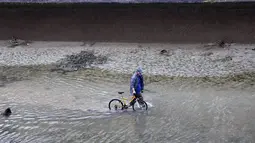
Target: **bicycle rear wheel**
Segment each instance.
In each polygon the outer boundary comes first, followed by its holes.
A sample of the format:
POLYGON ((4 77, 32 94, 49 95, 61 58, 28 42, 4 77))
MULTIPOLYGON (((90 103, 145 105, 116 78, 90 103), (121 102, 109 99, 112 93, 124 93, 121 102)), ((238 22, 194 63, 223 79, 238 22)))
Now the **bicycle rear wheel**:
POLYGON ((147 110, 148 108, 148 106, 146 102, 144 101, 140 101, 138 100, 132 105, 133 111, 143 110, 147 110))
POLYGON ((118 110, 123 110, 124 106, 124 105, 121 100, 117 99, 113 99, 109 102, 108 106, 111 111, 111 109, 118 110))

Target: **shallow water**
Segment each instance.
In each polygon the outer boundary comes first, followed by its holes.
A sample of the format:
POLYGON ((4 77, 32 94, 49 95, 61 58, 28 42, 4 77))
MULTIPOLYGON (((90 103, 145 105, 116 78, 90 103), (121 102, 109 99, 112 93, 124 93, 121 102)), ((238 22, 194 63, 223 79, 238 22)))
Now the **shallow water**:
POLYGON ((181 90, 168 85, 158 85, 154 83, 146 86, 146 90, 144 94, 144 98, 150 105, 148 111, 140 112, 134 112, 130 109, 123 112, 110 112, 107 107, 108 103, 111 99, 121 97, 116 93, 119 91, 124 91, 126 96, 128 95, 128 83, 123 83, 107 82, 99 80, 85 80, 81 77, 75 76, 53 74, 49 75, 48 74, 41 77, 35 77, 29 80, 12 83, 0 88, 0 109, 11 107, 13 114, 8 118, 1 117, 0 124, 0 142, 27 142, 53 143, 62 142, 107 142, 187 142, 255 142, 255 107, 253 103, 255 102, 255 93, 250 91, 233 90, 233 89, 226 90, 211 88, 204 89, 200 88, 193 89, 187 88, 181 90))

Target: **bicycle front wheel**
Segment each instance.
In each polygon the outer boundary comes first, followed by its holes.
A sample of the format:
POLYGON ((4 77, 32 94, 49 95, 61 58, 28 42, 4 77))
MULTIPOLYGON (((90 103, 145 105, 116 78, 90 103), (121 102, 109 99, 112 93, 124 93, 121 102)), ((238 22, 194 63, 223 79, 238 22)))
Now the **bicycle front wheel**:
POLYGON ((110 111, 111 110, 113 109, 116 110, 123 110, 124 106, 124 105, 121 100, 117 99, 113 99, 109 102, 108 106, 110 111))

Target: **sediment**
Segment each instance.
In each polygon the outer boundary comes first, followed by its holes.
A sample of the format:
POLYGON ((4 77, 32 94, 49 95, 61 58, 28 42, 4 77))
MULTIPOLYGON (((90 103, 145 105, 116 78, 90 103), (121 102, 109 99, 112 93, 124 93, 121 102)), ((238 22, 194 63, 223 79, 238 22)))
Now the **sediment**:
POLYGON ((225 47, 212 45, 190 44, 177 45, 173 44, 146 44, 106 43, 84 44, 77 42, 34 42, 28 47, 19 46, 14 48, 1 47, 2 54, 0 56, 0 67, 2 80, 7 82, 28 79, 34 76, 38 76, 43 73, 56 73, 65 76, 76 76, 93 79, 101 79, 118 82, 128 82, 131 75, 138 66, 142 66, 146 84, 154 82, 172 85, 181 85, 186 84, 212 86, 238 87, 244 88, 247 86, 254 86, 255 80, 255 53, 252 49, 254 45, 245 45, 231 44, 225 47))

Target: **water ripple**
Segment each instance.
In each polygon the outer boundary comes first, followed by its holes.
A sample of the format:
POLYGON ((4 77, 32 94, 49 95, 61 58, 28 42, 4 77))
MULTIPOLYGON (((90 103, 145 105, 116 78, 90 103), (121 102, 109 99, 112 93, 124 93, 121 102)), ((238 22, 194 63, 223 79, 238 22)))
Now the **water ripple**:
POLYGON ((0 109, 11 107, 13 114, 9 117, 0 117, 0 142, 39 143, 45 143, 86 142, 90 143, 95 142, 102 142, 106 143, 115 142, 180 142, 254 142, 252 137, 254 128, 253 124, 255 121, 255 98, 252 93, 243 91, 224 91, 208 90, 190 91, 170 89, 167 85, 163 86, 149 85, 145 87, 155 92, 145 92, 145 98, 149 105, 149 112, 132 112, 132 109, 121 112, 110 112, 107 106, 110 99, 120 97, 116 94, 118 90, 128 92, 128 85, 117 84, 97 81, 89 81, 78 77, 68 76, 57 76, 47 75, 42 77, 20 82, 10 84, 5 87, 0 89, 0 109))

